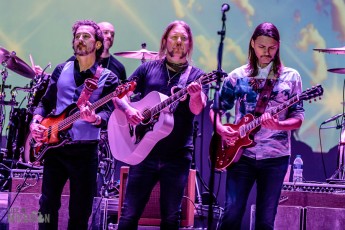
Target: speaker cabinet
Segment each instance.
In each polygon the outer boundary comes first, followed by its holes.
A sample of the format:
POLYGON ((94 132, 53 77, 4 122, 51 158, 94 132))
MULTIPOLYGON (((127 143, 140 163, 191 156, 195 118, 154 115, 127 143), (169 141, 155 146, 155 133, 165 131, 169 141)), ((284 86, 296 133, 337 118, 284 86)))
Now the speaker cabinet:
MULTIPOLYGON (((18 192, 19 190, 23 193, 36 193, 40 194, 41 192, 42 183, 43 175, 43 170, 30 170, 16 169, 12 169, 11 172, 11 181, 10 192, 18 192)), ((62 194, 65 195, 69 195, 70 193, 69 184, 69 180, 68 180, 63 190, 62 194)))
MULTIPOLYGON (((0 223, 0 229, 14 229, 19 230, 34 229, 38 229, 38 223, 45 222, 49 222, 49 216, 43 216, 40 218, 38 217, 39 201, 41 194, 35 193, 19 193, 17 196, 17 193, 0 193, 0 218, 4 217, 0 223)), ((93 207, 92 214, 89 220, 89 229, 108 229, 103 225, 107 222, 103 219, 106 218, 105 210, 107 210, 108 200, 99 197, 95 197, 93 203, 93 207)), ((67 229, 69 216, 68 208, 69 204, 69 195, 62 195, 61 200, 61 207, 59 211, 59 221, 58 219, 59 229, 67 229)))
MULTIPOLYGON (((1 209, 0 213, 1 217, 5 216, 1 222, 1 229, 20 229, 24 230, 29 229, 38 229, 38 222, 49 222, 49 216, 42 216, 42 218, 39 218, 38 213, 39 205, 39 201, 41 194, 37 193, 1 193, 1 209)), ((67 229, 68 217, 68 206, 69 196, 63 195, 61 198, 61 206, 59 214, 59 229, 67 229)))
MULTIPOLYGON (((328 184, 324 183, 317 184, 311 183, 294 183, 288 182, 283 185, 281 196, 281 200, 278 209, 275 221, 275 229, 313 229, 311 230, 345 229, 345 185, 328 184)), ((251 212, 251 229, 254 229, 255 224, 255 205, 253 205, 251 212)))
POLYGON ((344 229, 345 227, 345 208, 336 208, 314 207, 306 207, 306 229, 314 229, 312 230, 325 229, 344 229))
MULTIPOLYGON (((287 230, 285 229, 294 230, 298 230, 302 229, 304 216, 303 209, 302 207, 294 206, 278 206, 277 212, 274 225, 274 229, 277 230, 287 230)), ((252 204, 251 208, 250 217, 250 229, 253 230, 255 229, 255 220, 256 206, 252 204)))
MULTIPOLYGON (((182 199, 182 207, 181 220, 180 227, 188 227, 193 226, 194 222, 194 207, 193 203, 195 199, 195 181, 196 171, 191 169, 190 171, 187 185, 185 189, 185 195, 187 198, 182 199)), ((160 192, 160 186, 158 182, 153 189, 149 200, 145 208, 144 212, 139 221, 139 225, 143 225, 158 226, 160 225, 160 206, 159 202, 160 192)), ((121 210, 124 200, 127 181, 128 178, 129 168, 128 166, 122 166, 120 172, 120 187, 119 198, 118 215, 119 219, 121 215, 121 210)))

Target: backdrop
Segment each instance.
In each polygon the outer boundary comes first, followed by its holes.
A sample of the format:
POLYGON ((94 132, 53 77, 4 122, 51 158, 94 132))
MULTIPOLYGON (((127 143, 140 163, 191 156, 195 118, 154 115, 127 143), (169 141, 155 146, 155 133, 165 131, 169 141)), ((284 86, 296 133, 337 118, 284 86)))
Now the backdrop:
MULTIPOLYGON (((345 0, 317 0, 311 1, 289 0, 230 0, 164 0, 103 0, 95 1, 87 0, 79 1, 30 0, 26 1, 18 0, 0 1, 0 46, 10 51, 15 51, 18 57, 31 66, 29 57, 31 53, 35 63, 43 67, 51 63, 52 67, 48 72, 52 72, 56 65, 73 55, 71 27, 77 19, 91 19, 97 21, 108 21, 114 24, 116 29, 115 42, 111 52, 141 50, 141 44, 146 42, 149 51, 158 51, 160 38, 167 24, 176 19, 186 21, 192 28, 195 44, 193 59, 195 65, 207 72, 217 69, 217 55, 220 38, 218 33, 222 25, 221 5, 226 2, 232 7, 226 14, 226 37, 224 42, 223 61, 222 69, 228 72, 246 63, 249 40, 254 28, 260 23, 267 21, 274 23, 279 29, 281 37, 281 55, 284 65, 297 69, 302 76, 304 89, 320 83, 324 88, 324 95, 321 101, 305 104, 306 115, 303 125, 296 136, 296 143, 293 154, 306 150, 311 153, 335 151, 340 137, 340 128, 320 129, 321 123, 334 115, 343 113, 344 89, 344 74, 329 73, 328 69, 345 67, 344 56, 314 51, 315 48, 340 48, 345 44, 345 0)), ((213 131, 205 111, 198 119, 201 136, 197 141, 198 145, 196 153, 201 162, 206 162, 210 135, 213 131)), ((31 80, 10 71, 5 83, 13 87, 27 87, 31 80)), ((128 76, 141 64, 140 60, 117 57, 125 65, 128 76)), ((5 119, 2 135, 6 136, 11 106, 2 106, 5 119)), ((27 92, 17 91, 16 100, 21 108, 25 108, 27 92)), ((6 101, 10 100, 11 89, 5 89, 6 101)), ((335 127, 337 122, 333 121, 321 127, 335 127)), ((332 158, 332 167, 336 165, 336 160, 332 158)), ((231 115, 225 122, 233 121, 231 115)), ((319 161, 316 166, 323 170, 319 161)), ((202 174, 207 179, 208 171, 202 174)), ((213 91, 210 91, 210 98, 213 98, 213 91)), ((311 168, 316 165, 310 162, 311 168)))

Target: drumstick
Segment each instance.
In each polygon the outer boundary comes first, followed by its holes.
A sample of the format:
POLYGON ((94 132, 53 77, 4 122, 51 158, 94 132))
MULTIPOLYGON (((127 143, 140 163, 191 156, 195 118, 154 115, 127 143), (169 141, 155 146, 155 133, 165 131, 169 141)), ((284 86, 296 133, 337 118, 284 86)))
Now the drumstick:
POLYGON ((31 54, 29 54, 31 65, 33 70, 35 70, 35 66, 34 61, 31 54))

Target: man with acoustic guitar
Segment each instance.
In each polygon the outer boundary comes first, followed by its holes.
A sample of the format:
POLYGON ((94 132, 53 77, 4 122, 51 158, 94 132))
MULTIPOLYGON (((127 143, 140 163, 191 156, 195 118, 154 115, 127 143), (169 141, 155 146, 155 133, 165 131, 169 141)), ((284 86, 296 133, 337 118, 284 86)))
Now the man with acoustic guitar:
POLYGON ((103 35, 101 29, 94 21, 88 20, 76 21, 72 28, 73 36, 72 43, 76 60, 64 62, 56 67, 53 72, 46 92, 35 111, 30 127, 33 138, 36 142, 37 149, 45 143, 49 146, 44 156, 43 182, 39 213, 50 216, 49 223, 39 223, 39 229, 58 229, 58 211, 61 205, 61 196, 64 186, 69 178, 70 184, 70 195, 68 229, 88 229, 88 220, 92 210, 93 199, 96 193, 96 180, 98 164, 98 143, 101 127, 106 126, 109 117, 114 107, 111 101, 95 109, 92 103, 99 102, 102 98, 115 90, 119 81, 117 76, 108 69, 100 67, 99 63, 103 49, 103 35), (71 125, 64 128, 61 128, 70 120, 71 125), (48 145, 53 142, 57 145, 48 145))
MULTIPOLYGON (((190 65, 193 43, 191 28, 183 21, 175 21, 169 24, 162 35, 158 60, 147 62, 138 67, 128 80, 137 78, 137 85, 135 93, 140 93, 140 101, 135 102, 143 105, 136 107, 124 100, 115 99, 116 108, 110 118, 107 132, 115 134, 108 137, 116 139, 115 145, 124 145, 134 139, 130 137, 126 140, 120 137, 120 132, 112 131, 112 119, 115 112, 122 110, 123 119, 127 119, 127 123, 120 121, 123 127, 131 127, 126 135, 137 135, 140 131, 138 127, 148 123, 147 128, 142 129, 142 135, 138 135, 137 140, 134 144, 143 142, 148 135, 156 139, 156 144, 143 159, 132 161, 126 157, 129 163, 133 162, 130 168, 123 207, 118 227, 119 230, 133 230, 138 228, 138 222, 150 197, 151 192, 157 182, 160 182, 160 193, 161 229, 179 229, 181 203, 188 178, 193 152, 193 120, 195 115, 200 113, 206 104, 208 87, 203 87, 201 83, 196 80, 203 75, 203 71, 190 65), (168 105, 173 96, 171 90, 178 85, 187 91, 185 100, 168 105), (169 117, 168 122, 174 127, 167 127, 163 130, 171 128, 169 132, 165 132, 165 136, 155 128, 164 117, 169 117), (156 108, 160 107, 163 111, 159 109, 142 111, 139 107, 144 108, 152 107, 156 108), (165 101, 155 103, 153 98, 165 98, 165 101), (145 104, 145 98, 153 96, 158 94, 145 104)), ((142 149, 138 154, 146 150, 142 149)))
POLYGON ((271 23, 266 22, 257 26, 249 42, 248 63, 232 71, 224 80, 220 93, 219 105, 220 111, 214 115, 215 111, 211 110, 210 115, 212 122, 216 117, 216 131, 221 140, 218 144, 220 150, 217 154, 218 169, 227 169, 225 210, 221 222, 220 229, 226 230, 231 229, 241 229, 241 224, 249 194, 256 181, 257 187, 255 229, 273 229, 284 177, 287 171, 291 149, 291 131, 301 127, 304 116, 303 104, 299 101, 286 107, 278 114, 271 113, 271 110, 302 92, 302 83, 300 75, 296 70, 283 66, 280 57, 280 36, 276 27, 271 23), (233 107, 235 111, 235 118, 234 125, 222 125, 221 120, 221 112, 232 109, 233 107), (252 120, 254 116, 259 118, 255 124, 251 124, 255 129, 249 128, 243 124, 252 120), (227 152, 234 152, 233 156, 227 152))

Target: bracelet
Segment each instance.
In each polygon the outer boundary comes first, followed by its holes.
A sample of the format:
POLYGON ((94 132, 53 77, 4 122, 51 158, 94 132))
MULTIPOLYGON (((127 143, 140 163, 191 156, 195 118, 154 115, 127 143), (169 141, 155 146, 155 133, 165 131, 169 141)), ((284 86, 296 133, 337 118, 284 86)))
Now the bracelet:
POLYGON ((96 120, 92 123, 91 124, 96 126, 100 124, 101 122, 101 118, 98 114, 96 117, 96 120))

